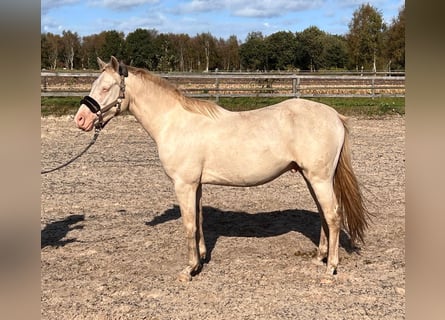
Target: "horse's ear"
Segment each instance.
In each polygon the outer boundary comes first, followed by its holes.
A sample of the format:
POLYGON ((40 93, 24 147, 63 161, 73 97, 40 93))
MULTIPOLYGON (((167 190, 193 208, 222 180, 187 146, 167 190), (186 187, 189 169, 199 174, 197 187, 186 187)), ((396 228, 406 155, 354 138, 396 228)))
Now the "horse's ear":
POLYGON ((97 56, 97 60, 100 70, 103 70, 105 68, 106 64, 104 61, 103 61, 98 57, 97 56))
POLYGON ((119 73, 119 63, 117 59, 115 58, 117 57, 111 56, 111 60, 110 63, 113 69, 114 70, 119 73))

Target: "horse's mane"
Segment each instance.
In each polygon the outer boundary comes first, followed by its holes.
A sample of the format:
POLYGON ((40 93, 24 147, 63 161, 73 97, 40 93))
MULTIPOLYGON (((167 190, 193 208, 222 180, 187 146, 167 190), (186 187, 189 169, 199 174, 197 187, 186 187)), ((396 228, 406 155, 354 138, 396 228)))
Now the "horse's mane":
POLYGON ((163 89, 169 92, 176 98, 180 101, 183 108, 188 111, 206 116, 210 118, 217 118, 220 110, 218 105, 210 101, 201 100, 193 98, 187 97, 175 86, 166 80, 144 69, 129 66, 128 70, 135 75, 140 77, 142 80, 152 82, 163 89))

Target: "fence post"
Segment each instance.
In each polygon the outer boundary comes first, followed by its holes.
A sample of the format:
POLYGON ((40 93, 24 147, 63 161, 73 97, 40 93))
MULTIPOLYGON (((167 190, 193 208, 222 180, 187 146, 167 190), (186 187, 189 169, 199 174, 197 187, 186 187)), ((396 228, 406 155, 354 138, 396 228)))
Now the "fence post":
POLYGON ((216 101, 218 104, 219 100, 219 78, 217 75, 215 79, 216 96, 216 101))
POLYGON ((372 93, 371 95, 373 100, 375 97, 375 78, 372 78, 372 86, 371 91, 372 89, 372 93))
POLYGON ((300 77, 299 77, 295 75, 294 76, 292 79, 292 91, 294 98, 300 98, 300 77))

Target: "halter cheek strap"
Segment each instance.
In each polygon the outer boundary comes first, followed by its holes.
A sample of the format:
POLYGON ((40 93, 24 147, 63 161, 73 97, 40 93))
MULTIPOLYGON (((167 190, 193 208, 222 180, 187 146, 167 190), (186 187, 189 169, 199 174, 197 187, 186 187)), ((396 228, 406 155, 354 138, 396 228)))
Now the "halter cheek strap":
POLYGON ((119 66, 119 72, 120 76, 127 77, 128 77, 128 70, 127 66, 122 63, 120 63, 119 66))

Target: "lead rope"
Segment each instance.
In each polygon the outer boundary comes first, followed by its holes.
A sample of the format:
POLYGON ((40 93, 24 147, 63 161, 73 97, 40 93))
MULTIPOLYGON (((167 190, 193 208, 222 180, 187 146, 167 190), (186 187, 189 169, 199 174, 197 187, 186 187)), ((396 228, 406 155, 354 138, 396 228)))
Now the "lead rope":
POLYGON ((67 162, 59 166, 52 169, 47 170, 43 170, 42 169, 41 174, 46 174, 52 172, 53 172, 62 168, 69 165, 70 164, 83 155, 96 141, 99 135, 100 131, 100 129, 96 128, 95 131, 95 133, 92 139, 85 149, 77 155, 67 162))

